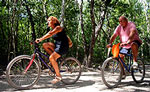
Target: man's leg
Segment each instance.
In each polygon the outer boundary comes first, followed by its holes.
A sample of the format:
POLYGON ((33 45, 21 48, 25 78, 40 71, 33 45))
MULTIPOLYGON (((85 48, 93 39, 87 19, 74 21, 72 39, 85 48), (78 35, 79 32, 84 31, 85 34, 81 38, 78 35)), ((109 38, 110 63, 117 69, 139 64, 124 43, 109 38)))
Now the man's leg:
POLYGON ((136 61, 137 61, 138 51, 138 46, 135 42, 133 43, 132 43, 131 47, 133 55, 133 62, 134 60, 133 64, 133 68, 137 68, 138 65, 136 61))
POLYGON ((131 47, 133 55, 133 61, 136 62, 137 61, 138 51, 138 45, 136 43, 132 43, 131 47))
MULTIPOLYGON (((123 75, 125 75, 125 70, 124 70, 124 67, 123 64, 121 63, 122 69, 123 69, 123 75)), ((120 54, 120 56, 124 63, 124 55, 123 54, 120 54)), ((120 61, 120 62, 122 62, 120 61)))

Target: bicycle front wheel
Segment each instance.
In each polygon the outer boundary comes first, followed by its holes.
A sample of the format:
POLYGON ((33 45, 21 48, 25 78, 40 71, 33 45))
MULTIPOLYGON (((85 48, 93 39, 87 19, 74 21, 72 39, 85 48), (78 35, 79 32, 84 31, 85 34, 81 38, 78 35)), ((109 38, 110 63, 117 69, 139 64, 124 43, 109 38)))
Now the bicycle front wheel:
POLYGON ((109 88, 113 88, 118 86, 121 81, 122 75, 122 68, 120 62, 118 60, 111 57, 109 58, 107 58, 104 62, 102 66, 101 73, 102 71, 102 79, 104 84, 109 88))
POLYGON ((80 78, 81 72, 81 66, 80 62, 76 59, 72 57, 69 57, 65 59, 61 62, 60 67, 60 71, 62 78, 62 82, 65 84, 73 84, 80 78))
POLYGON ((136 83, 141 83, 143 80, 145 76, 145 67, 144 62, 140 59, 137 60, 138 66, 137 68, 133 68, 132 66, 131 70, 131 74, 133 79, 136 83))
POLYGON ((13 87, 17 89, 28 89, 32 87, 39 79, 40 75, 40 67, 38 62, 34 59, 33 63, 32 64, 29 68, 27 72, 25 72, 26 67, 27 67, 32 59, 30 56, 26 55, 22 55, 18 56, 11 61, 8 65, 6 71, 6 77, 9 84, 13 87))

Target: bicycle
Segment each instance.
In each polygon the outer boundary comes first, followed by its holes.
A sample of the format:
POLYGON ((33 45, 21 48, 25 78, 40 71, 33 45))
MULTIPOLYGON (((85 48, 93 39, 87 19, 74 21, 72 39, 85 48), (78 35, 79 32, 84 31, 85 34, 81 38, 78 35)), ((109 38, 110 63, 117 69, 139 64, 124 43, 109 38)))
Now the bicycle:
MULTIPOLYGON (((40 77, 41 69, 41 63, 45 63, 44 64, 49 70, 49 72, 52 78, 53 76, 54 78, 55 72, 51 64, 47 64, 41 56, 45 57, 48 61, 49 63, 49 57, 40 51, 37 44, 34 42, 33 41, 34 48, 34 52, 31 56, 27 55, 22 55, 18 56, 11 60, 6 69, 6 77, 9 84, 13 87, 17 89, 28 89, 34 86, 38 81, 40 77)), ((79 61, 73 57, 68 57, 64 58, 62 56, 59 60, 58 58, 58 63, 60 70, 60 74, 61 72, 62 79, 61 81, 65 84, 72 84, 76 82, 80 77, 81 73, 81 65, 79 61)))
POLYGON ((121 66, 124 66, 124 68, 127 73, 131 73, 133 80, 137 83, 141 83, 143 80, 145 76, 145 66, 143 61, 141 60, 143 59, 137 59, 138 66, 137 68, 133 68, 132 66, 133 62, 133 56, 131 52, 131 49, 129 52, 124 49, 124 51, 119 51, 119 49, 120 43, 117 44, 112 46, 112 52, 113 56, 106 59, 103 63, 101 71, 102 73, 102 80, 105 85, 109 88, 113 88, 118 86, 121 82, 123 73, 123 67, 121 66), (125 56, 125 61, 124 63, 119 54, 124 54, 125 56))

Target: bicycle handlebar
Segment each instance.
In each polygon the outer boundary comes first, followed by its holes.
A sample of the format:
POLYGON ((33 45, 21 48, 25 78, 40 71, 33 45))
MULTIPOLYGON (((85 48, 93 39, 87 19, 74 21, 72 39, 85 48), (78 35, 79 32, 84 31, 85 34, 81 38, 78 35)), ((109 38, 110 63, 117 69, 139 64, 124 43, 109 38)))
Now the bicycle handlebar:
POLYGON ((30 45, 32 45, 36 48, 34 49, 38 48, 38 44, 34 41, 32 41, 31 40, 30 45))
MULTIPOLYGON (((131 43, 120 43, 119 46, 125 46, 131 43)), ((112 44, 108 44, 107 47, 108 48, 112 48, 114 46, 112 44)), ((114 45, 115 45, 115 44, 114 43, 114 45)))

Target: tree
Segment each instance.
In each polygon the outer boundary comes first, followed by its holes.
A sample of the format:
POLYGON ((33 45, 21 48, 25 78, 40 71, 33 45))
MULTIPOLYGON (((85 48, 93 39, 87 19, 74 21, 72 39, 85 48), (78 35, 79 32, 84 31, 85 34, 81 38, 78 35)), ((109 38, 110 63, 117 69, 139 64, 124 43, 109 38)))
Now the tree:
POLYGON ((62 0, 62 6, 60 19, 61 23, 61 26, 64 27, 64 22, 65 10, 65 0, 62 0))
POLYGON ((86 62, 86 66, 88 67, 91 66, 91 62, 93 57, 94 49, 95 44, 100 31, 102 28, 104 21, 107 8, 110 2, 110 0, 105 0, 105 1, 101 3, 101 11, 98 11, 102 13, 101 14, 100 19, 97 24, 95 21, 95 19, 94 14, 95 16, 94 7, 95 9, 94 5, 95 1, 93 0, 91 0, 90 5, 91 5, 90 8, 90 12, 92 27, 92 33, 90 42, 89 46, 85 46, 85 47, 89 47, 89 50, 87 54, 86 52, 87 58, 88 56, 87 61, 83 61, 86 62))
POLYGON ((35 41, 36 40, 36 36, 35 32, 34 23, 30 9, 28 6, 28 4, 26 0, 24 0, 25 2, 25 6, 27 10, 28 15, 31 23, 32 35, 32 40, 35 41))
POLYGON ((13 0, 13 4, 12 11, 13 9, 11 20, 10 18, 11 27, 10 38, 9 42, 8 55, 8 61, 9 61, 16 56, 16 45, 17 47, 16 42, 16 37, 18 29, 18 24, 17 15, 16 11, 17 12, 16 6, 17 8, 16 4, 17 6, 17 0, 13 0))

